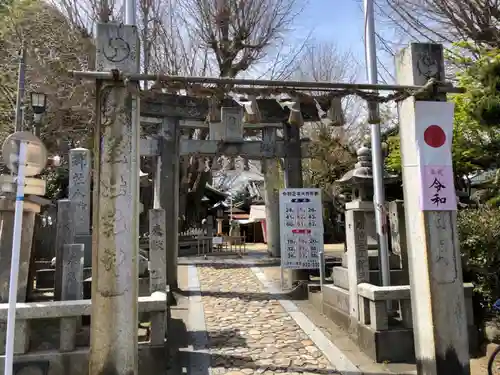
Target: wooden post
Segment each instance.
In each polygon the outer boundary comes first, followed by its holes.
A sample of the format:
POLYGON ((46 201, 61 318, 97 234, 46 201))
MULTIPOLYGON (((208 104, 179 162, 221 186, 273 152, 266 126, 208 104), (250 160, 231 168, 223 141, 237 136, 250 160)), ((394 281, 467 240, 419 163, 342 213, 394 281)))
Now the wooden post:
MULTIPOLYGON (((403 172, 404 199, 409 266, 417 371, 419 375, 429 375, 448 374, 465 375, 470 373, 468 339, 461 262, 457 232, 455 211, 421 211, 420 170, 416 134, 420 129, 416 129, 415 106, 415 98, 411 97, 399 103, 401 149, 403 172)), ((446 80, 442 45, 413 43, 408 47, 401 51, 396 58, 397 82, 402 85, 424 85, 431 77, 441 81, 446 80)), ((445 97, 435 97, 434 100, 445 100, 445 97)))
MULTIPOLYGON (((135 375, 138 370, 138 340, 137 321, 139 228, 138 227, 139 205, 139 99, 134 92, 138 88, 130 83, 118 81, 112 82, 97 82, 96 99, 97 127, 95 134, 95 152, 93 216, 92 303, 91 336, 89 374, 94 375, 106 374, 123 375, 135 375)), ((115 69, 125 73, 137 72, 139 67, 139 41, 136 27, 112 23, 98 23, 97 28, 97 66, 99 71, 108 71, 115 69)))
MULTIPOLYGON (((281 252, 280 245, 280 233, 279 210, 279 199, 280 177, 278 161, 275 159, 266 159, 262 161, 262 167, 264 176, 265 190, 266 229, 267 233, 267 244, 268 252, 274 257, 279 257, 281 252)), ((276 140, 276 128, 269 128, 263 128, 263 144, 268 147, 272 148, 276 140)))
POLYGON ((167 284, 172 291, 178 288, 177 267, 177 259, 179 250, 178 239, 179 193, 179 152, 180 128, 177 119, 169 118, 165 118, 162 123, 160 138, 159 178, 160 204, 165 213, 166 244, 167 284))
MULTIPOLYGON (((286 155, 284 159, 285 185, 286 188, 303 188, 302 163, 301 157, 300 134, 300 127, 296 125, 291 125, 287 123, 284 123, 283 127, 286 155)), ((307 270, 288 270, 288 283, 290 287, 296 284, 300 281, 305 281, 309 280, 309 274, 307 270)))

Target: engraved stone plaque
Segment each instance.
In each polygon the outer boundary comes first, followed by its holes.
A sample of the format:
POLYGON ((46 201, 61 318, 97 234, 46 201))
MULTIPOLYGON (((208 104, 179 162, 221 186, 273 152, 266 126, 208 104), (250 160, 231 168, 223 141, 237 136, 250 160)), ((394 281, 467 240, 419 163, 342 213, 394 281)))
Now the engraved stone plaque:
POLYGON ((225 128, 225 132, 224 139, 227 141, 243 141, 243 118, 244 112, 242 107, 221 107, 221 114, 222 122, 225 128))
POLYGON ((139 52, 139 40, 136 26, 125 25, 114 23, 97 23, 97 57, 96 66, 98 71, 110 71, 116 69, 125 73, 135 73, 139 64, 140 53, 139 52))

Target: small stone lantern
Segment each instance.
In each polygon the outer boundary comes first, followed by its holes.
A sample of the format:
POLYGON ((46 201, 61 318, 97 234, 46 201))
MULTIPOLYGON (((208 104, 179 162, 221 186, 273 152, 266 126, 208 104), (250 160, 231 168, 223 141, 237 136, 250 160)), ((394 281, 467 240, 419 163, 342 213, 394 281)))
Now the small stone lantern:
MULTIPOLYGON (((351 190, 351 202, 346 203, 346 210, 352 209, 366 212, 366 230, 368 238, 368 246, 371 248, 377 248, 377 240, 373 202, 373 184, 372 161, 371 154, 370 139, 366 139, 361 148, 357 149, 357 155, 358 161, 355 165, 355 168, 349 171, 336 182, 339 185, 351 190)), ((384 185, 399 181, 399 176, 392 175, 384 171, 384 185)))

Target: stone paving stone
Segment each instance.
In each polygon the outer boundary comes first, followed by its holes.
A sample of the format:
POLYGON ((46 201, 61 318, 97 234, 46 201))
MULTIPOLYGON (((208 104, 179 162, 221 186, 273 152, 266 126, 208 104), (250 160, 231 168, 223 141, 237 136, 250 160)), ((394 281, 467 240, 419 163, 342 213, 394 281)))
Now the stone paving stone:
POLYGON ((296 374, 306 375, 311 374, 333 374, 337 373, 322 353, 282 307, 278 301, 264 291, 262 285, 249 268, 228 268, 222 265, 204 266, 198 267, 198 274, 201 286, 203 304, 208 335, 208 346, 211 356, 211 375, 296 374))

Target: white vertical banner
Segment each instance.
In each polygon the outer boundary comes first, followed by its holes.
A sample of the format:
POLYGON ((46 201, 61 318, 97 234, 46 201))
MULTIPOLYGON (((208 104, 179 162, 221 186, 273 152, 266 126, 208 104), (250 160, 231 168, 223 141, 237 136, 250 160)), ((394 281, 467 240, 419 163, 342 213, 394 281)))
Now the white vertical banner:
POLYGON ((415 101, 415 133, 420 172, 421 194, 421 210, 442 211, 456 210, 457 203, 452 162, 452 151, 454 108, 454 103, 448 102, 415 101))

